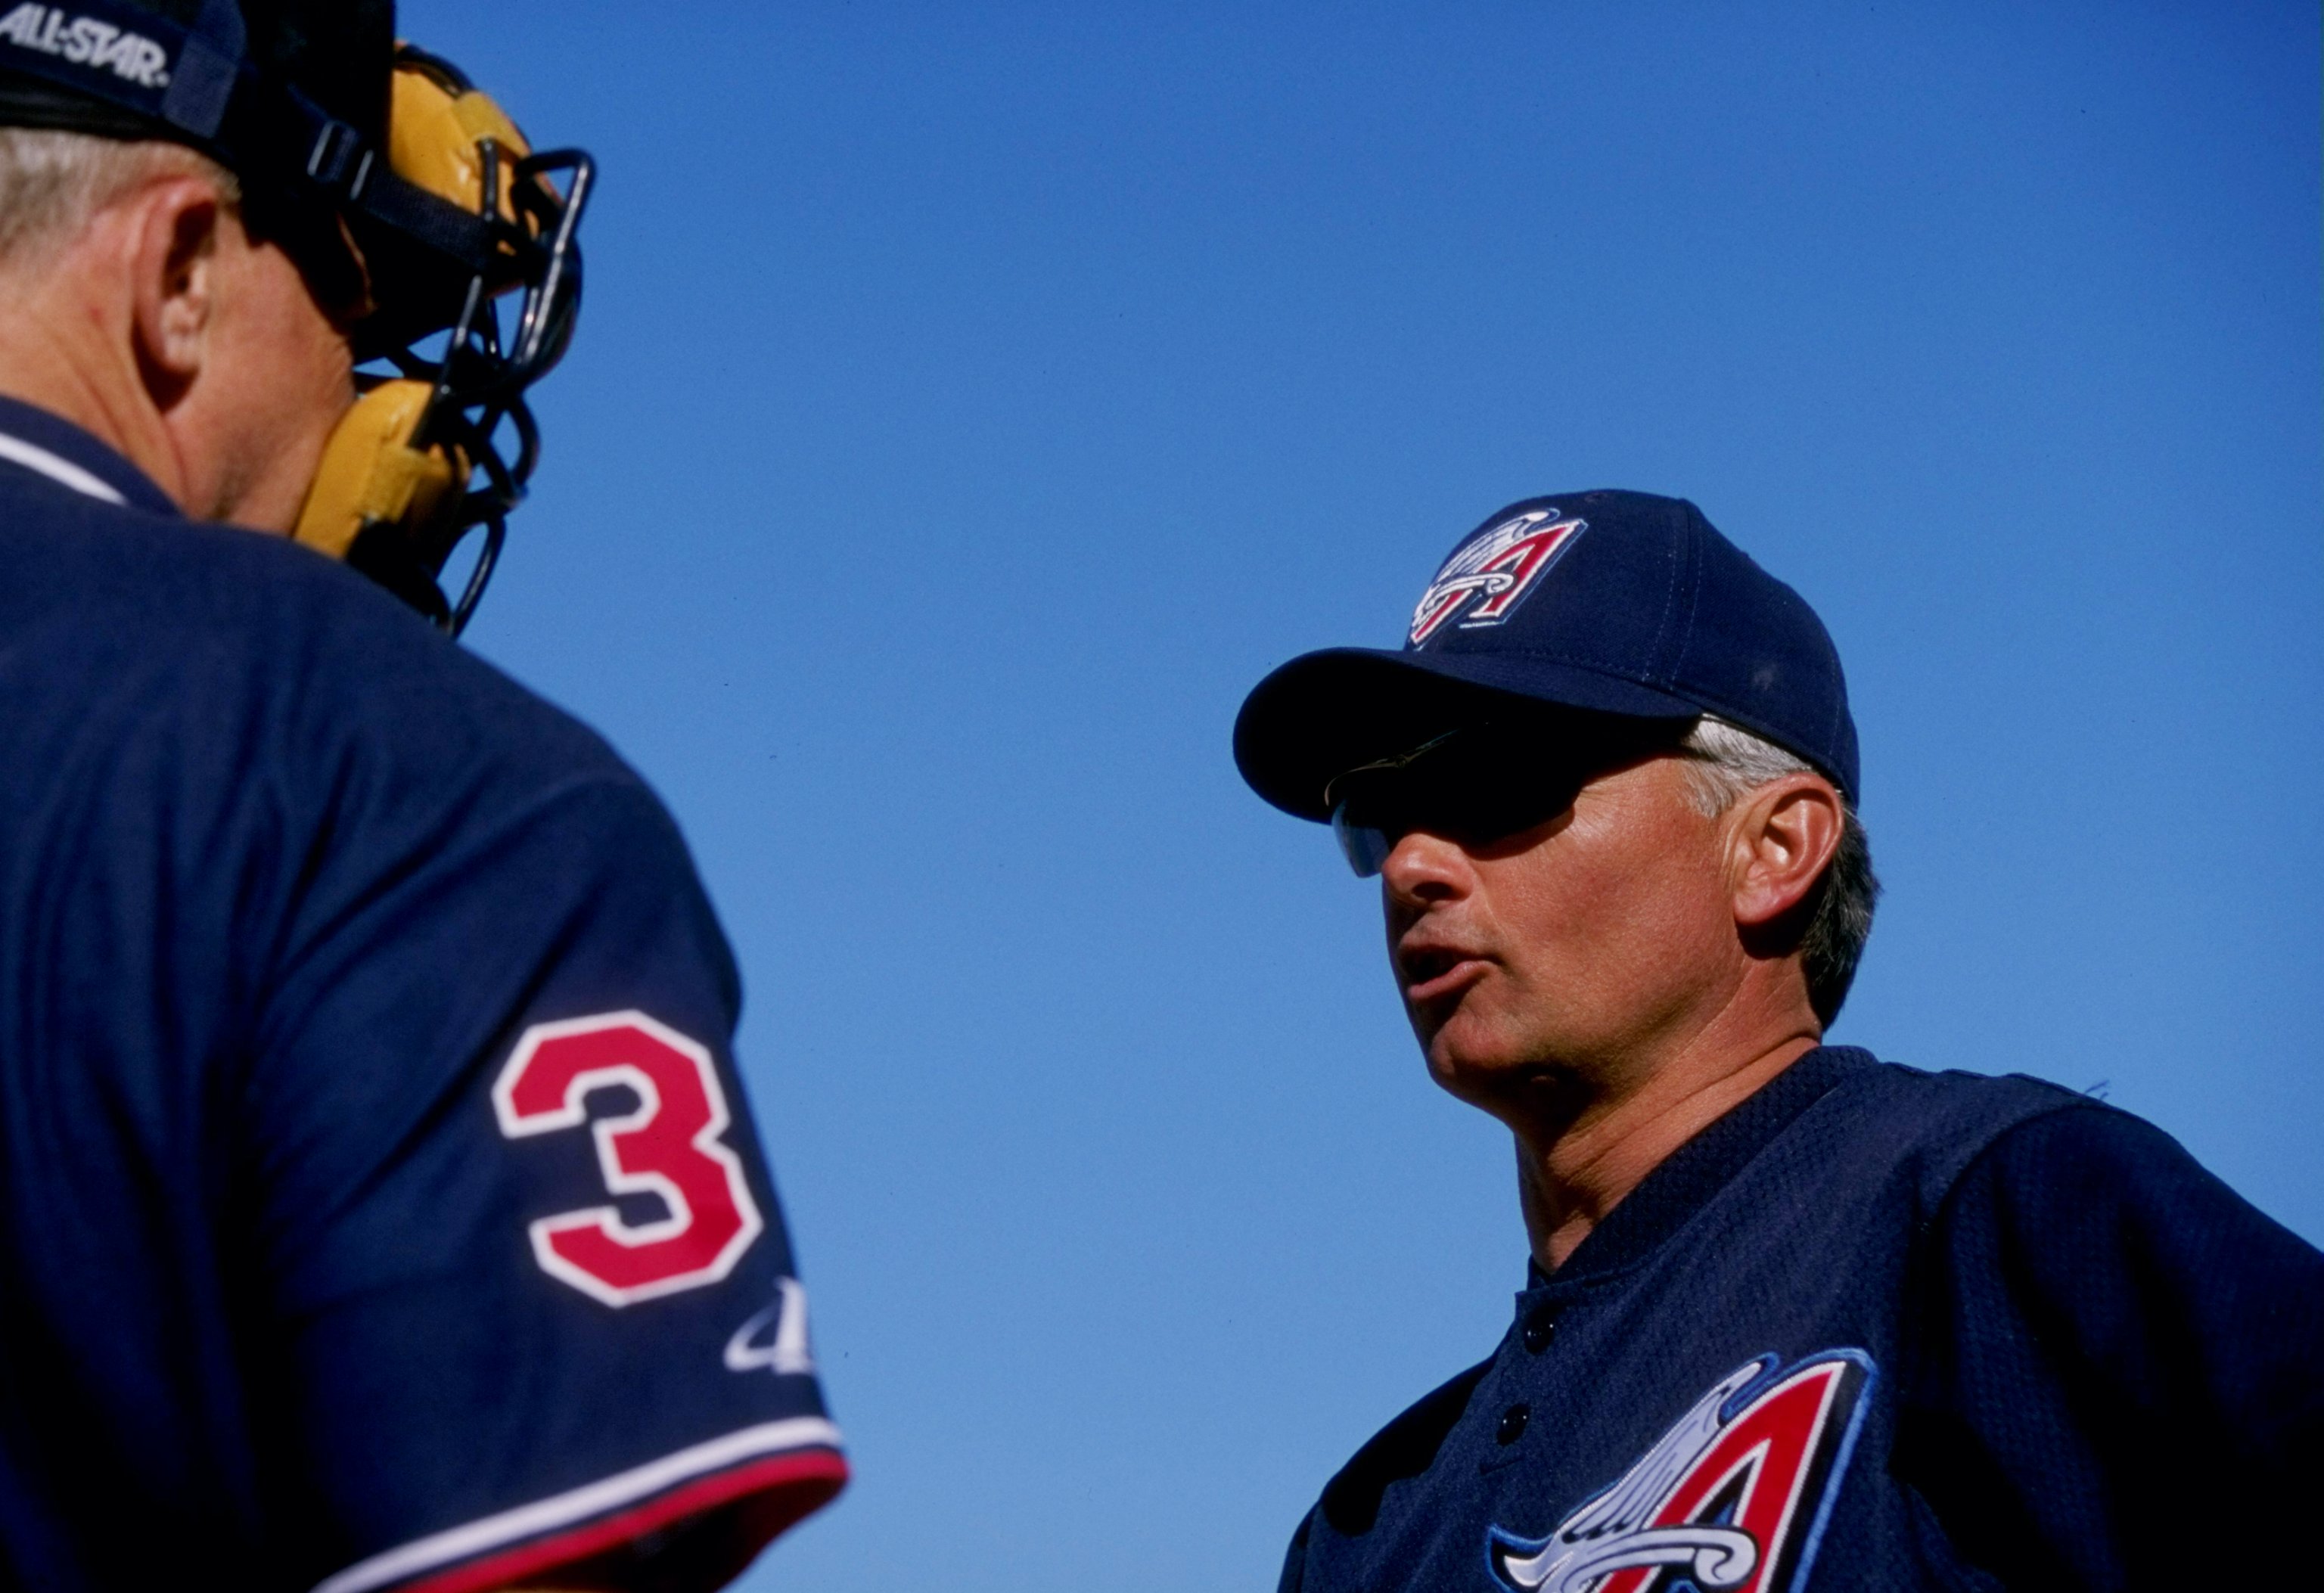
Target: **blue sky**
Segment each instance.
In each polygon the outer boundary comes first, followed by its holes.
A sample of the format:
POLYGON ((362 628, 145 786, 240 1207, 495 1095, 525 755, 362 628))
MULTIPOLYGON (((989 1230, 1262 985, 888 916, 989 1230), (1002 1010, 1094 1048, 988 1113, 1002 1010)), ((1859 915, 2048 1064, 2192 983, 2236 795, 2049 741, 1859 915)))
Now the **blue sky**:
POLYGON ((1325 1477, 1383 1420, 1492 1345, 1524 1266, 1505 1136, 1428 1086, 1386 974, 1374 901, 1318 832, 1265 808, 1235 778, 1226 743, 1240 695, 1277 661, 1317 644, 1390 641, 1443 552, 1501 502, 1601 485, 1680 493, 1820 608, 1842 649, 1865 744, 1866 817, 1889 893, 1840 1037, 1923 1066, 2036 1073, 2149 1116, 2279 1220, 2324 1240, 2324 1067, 2319 1067, 2324 574, 2317 10, 2297 4, 942 5, 408 2, 405 31, 463 61, 542 142, 585 143, 604 162, 580 340, 540 401, 549 451, 473 645, 606 732, 664 793, 693 844, 748 981, 742 1054, 816 1304, 817 1343, 859 1476, 844 1501, 774 1548, 744 1587, 972 1590, 1268 1587, 1290 1529, 1325 1477))

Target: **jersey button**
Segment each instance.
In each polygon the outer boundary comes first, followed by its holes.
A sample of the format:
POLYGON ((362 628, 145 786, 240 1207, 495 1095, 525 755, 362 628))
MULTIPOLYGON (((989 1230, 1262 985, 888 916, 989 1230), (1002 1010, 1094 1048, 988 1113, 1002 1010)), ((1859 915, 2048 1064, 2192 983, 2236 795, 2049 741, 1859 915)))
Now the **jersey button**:
POLYGON ((1497 1444, 1506 1446, 1517 1441, 1525 1431, 1529 1419, 1529 1405, 1524 1403, 1517 1403, 1508 1407, 1501 1416, 1495 1435, 1497 1444))
POLYGON ((1555 1334, 1557 1309, 1554 1305, 1545 1305, 1538 1308, 1526 1318, 1522 1328, 1522 1341, 1528 1353, 1539 1354, 1549 1345, 1555 1334))

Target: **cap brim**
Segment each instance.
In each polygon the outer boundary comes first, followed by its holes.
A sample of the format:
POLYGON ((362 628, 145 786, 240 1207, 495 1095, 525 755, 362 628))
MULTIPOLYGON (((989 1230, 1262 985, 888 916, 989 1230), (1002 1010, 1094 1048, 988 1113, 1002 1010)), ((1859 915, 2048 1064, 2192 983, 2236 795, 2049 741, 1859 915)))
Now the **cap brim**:
POLYGON ((1579 668, 1509 656, 1416 653, 1372 649, 1333 649, 1303 655, 1273 670, 1247 697, 1234 724, 1233 749, 1237 767, 1250 786, 1269 804, 1305 820, 1326 821, 1325 787, 1333 778, 1362 764, 1401 753, 1455 726, 1491 717, 1495 709, 1550 707, 1634 719, 1683 721, 1700 716, 1702 706, 1655 688, 1579 668))

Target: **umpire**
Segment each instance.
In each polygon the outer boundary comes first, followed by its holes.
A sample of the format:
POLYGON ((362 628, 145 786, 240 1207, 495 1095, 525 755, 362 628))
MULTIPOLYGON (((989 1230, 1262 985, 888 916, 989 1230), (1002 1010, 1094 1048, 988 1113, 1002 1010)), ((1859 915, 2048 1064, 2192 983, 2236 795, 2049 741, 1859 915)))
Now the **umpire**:
POLYGON ((1781 1593, 1792 1589, 2113 1589, 2311 1578, 2305 1518, 2324 1470, 2324 1257, 2242 1201, 2157 1128, 2034 1078, 1923 1073, 1821 1042, 1849 991, 1878 894, 1860 824, 1858 746, 1837 652, 1815 613, 1680 500, 1603 490, 1517 502, 1462 539, 1422 596, 1402 650, 1335 649, 1292 659, 1250 694, 1234 732, 1240 772, 1268 803, 1333 827, 1358 875, 1379 877, 1393 972, 1435 1082, 1511 1128, 1531 1261, 1511 1325, 1495 1351, 1392 1421, 1333 1478, 1293 1539, 1280 1585, 1288 1593, 1476 1588, 1586 1593, 1781 1593))
POLYGON ((466 1593, 522 1587, 706 1593, 841 1487, 847 1470, 816 1386, 804 1295, 731 1049, 740 996, 735 966, 677 826, 643 780, 595 734, 454 644, 540 441, 522 393, 557 361, 576 315, 586 155, 530 149, 514 124, 449 60, 399 42, 391 0, 0 0, 0 1588, 78 1593, 208 1585, 258 1593, 466 1593), (445 556, 473 528, 484 547, 456 603, 438 587, 445 556))

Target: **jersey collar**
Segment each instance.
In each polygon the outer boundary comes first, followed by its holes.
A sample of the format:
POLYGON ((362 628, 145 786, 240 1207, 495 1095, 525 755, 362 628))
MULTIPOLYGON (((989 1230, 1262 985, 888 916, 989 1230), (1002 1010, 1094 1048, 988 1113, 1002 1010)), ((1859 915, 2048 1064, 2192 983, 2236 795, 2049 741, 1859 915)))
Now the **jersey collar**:
POLYGON ((1529 1266, 1528 1286, 1560 1291, 1567 1285, 1600 1282, 1645 1257, 1710 1202, 1763 1149, 1807 1110, 1850 1077, 1877 1064, 1871 1054, 1854 1047, 1821 1047, 1807 1054, 1664 1161, 1595 1228, 1554 1275, 1529 1266))
POLYGON ((181 519, 178 506, 134 465, 83 429, 45 410, 14 399, 0 397, 0 468, 19 475, 29 474, 91 500, 181 519))

